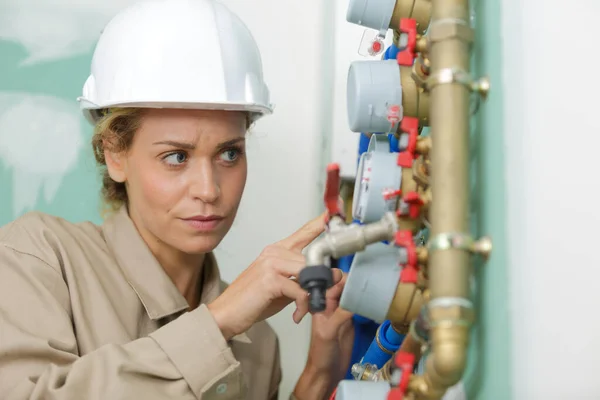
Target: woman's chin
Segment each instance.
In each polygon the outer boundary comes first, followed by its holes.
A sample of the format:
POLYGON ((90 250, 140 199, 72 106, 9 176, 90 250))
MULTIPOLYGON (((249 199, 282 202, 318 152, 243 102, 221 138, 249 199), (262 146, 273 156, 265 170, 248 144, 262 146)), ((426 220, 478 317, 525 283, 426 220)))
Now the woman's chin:
POLYGON ((174 243, 174 247, 187 254, 200 254, 212 252, 216 248, 223 238, 222 236, 218 235, 206 235, 208 236, 197 237, 199 236, 192 237, 188 237, 178 242, 174 243))

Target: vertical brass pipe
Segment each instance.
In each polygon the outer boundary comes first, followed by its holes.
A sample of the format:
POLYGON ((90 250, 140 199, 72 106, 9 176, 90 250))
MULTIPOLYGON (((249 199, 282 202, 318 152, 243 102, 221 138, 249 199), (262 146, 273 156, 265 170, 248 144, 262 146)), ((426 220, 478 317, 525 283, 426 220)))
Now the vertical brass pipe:
MULTIPOLYGON (((433 145, 430 151, 431 163, 431 187, 434 198, 429 211, 432 239, 438 234, 450 232, 469 232, 469 90, 460 83, 440 84, 433 87, 430 94, 430 129, 433 145)), ((429 263, 431 300, 440 297, 468 297, 469 291, 470 257, 468 251, 451 249, 430 254, 429 263)), ((469 44, 456 37, 431 43, 431 57, 432 75, 445 68, 456 68, 469 71, 469 44)), ((432 27, 439 21, 457 19, 469 24, 468 11, 468 0, 433 0, 433 16, 432 27)))
MULTIPOLYGON (((448 388, 460 380, 465 368, 471 310, 469 298, 469 279, 471 271, 470 254, 463 249, 446 249, 430 252, 428 259, 430 301, 428 307, 429 311, 431 352, 427 359, 423 375, 415 379, 411 387, 418 388, 415 396, 419 399, 440 399, 448 388)), ((433 81, 430 90, 430 126, 433 145, 430 151, 431 191, 435 199, 430 206, 431 240, 435 240, 437 235, 452 232, 469 233, 469 99, 470 91, 463 83, 433 81)), ((434 79, 440 71, 458 70, 469 73, 470 45, 471 33, 470 29, 468 0, 432 0, 432 20, 429 30, 430 46, 429 53, 431 65, 430 76, 434 79)))

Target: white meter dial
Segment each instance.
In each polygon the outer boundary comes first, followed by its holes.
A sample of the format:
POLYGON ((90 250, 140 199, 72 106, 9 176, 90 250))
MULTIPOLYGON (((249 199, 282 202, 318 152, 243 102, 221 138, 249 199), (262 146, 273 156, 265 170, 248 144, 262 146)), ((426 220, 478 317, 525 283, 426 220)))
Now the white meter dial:
POLYGON ((396 197, 386 201, 383 192, 399 190, 401 186, 402 170, 397 164, 397 154, 389 152, 389 144, 387 134, 373 134, 370 140, 368 150, 360 157, 353 199, 353 218, 358 220, 362 223, 368 223, 380 220, 386 212, 396 210, 396 197))

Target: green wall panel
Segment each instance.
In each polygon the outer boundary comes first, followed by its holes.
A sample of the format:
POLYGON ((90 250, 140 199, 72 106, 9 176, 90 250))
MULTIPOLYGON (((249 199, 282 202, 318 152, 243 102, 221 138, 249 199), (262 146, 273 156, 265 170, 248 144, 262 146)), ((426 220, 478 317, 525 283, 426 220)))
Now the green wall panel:
POLYGON ((99 177, 91 149, 91 128, 80 115, 76 99, 80 95, 82 86, 89 73, 92 50, 57 60, 52 57, 34 62, 23 62, 29 57, 26 48, 12 41, 0 39, 0 226, 31 210, 38 210, 58 215, 72 221, 91 220, 99 223, 99 177))
POLYGON ((490 77, 491 89, 489 96, 473 119, 472 142, 473 189, 472 194, 472 229, 478 236, 487 235, 492 236, 494 247, 491 258, 485 264, 479 260, 475 262, 476 290, 475 294, 478 314, 478 319, 473 331, 466 382, 470 400, 506 400, 511 398, 510 371, 509 313, 505 223, 506 219, 504 166, 503 151, 504 147, 503 118, 502 49, 500 26, 500 0, 478 0, 472 4, 475 11, 476 41, 474 45, 473 70, 475 77, 486 75, 490 77))

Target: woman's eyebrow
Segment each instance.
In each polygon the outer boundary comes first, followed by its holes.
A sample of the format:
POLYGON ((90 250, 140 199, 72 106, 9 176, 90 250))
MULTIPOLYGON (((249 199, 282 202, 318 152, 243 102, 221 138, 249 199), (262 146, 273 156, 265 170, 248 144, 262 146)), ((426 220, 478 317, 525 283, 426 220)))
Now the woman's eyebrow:
POLYGON ((231 146, 239 142, 241 142, 245 141, 245 139, 244 137, 240 137, 238 138, 232 139, 221 143, 217 146, 220 148, 231 146))
POLYGON ((186 142, 181 142, 168 140, 166 141, 161 141, 153 143, 153 145, 169 145, 175 147, 182 148, 188 150, 193 150, 196 148, 195 144, 186 142))

